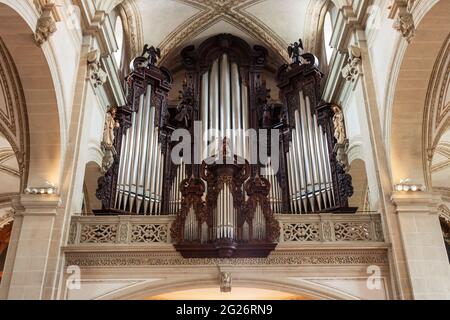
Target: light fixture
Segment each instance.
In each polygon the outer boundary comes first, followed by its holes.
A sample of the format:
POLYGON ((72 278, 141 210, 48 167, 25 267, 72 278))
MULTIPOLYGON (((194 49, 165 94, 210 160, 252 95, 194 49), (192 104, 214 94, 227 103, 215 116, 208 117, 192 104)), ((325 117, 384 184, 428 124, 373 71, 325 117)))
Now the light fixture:
POLYGON ((43 195, 47 194, 50 195, 56 193, 57 188, 53 186, 48 187, 48 186, 46 187, 27 187, 24 191, 25 194, 38 194, 43 195))
POLYGON ((410 183, 410 179, 402 179, 399 184, 395 185, 395 190, 399 192, 422 192, 426 190, 425 186, 418 184, 414 184, 410 183))

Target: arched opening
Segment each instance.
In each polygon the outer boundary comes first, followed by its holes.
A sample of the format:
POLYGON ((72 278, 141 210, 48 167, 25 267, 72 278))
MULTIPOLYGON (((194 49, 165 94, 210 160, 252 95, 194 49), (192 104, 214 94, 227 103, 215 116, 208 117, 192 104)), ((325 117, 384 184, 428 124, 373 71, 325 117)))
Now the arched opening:
POLYGON ((6 224, 2 225, 0 225, 0 284, 3 276, 4 265, 5 267, 6 256, 10 240, 12 227, 12 221, 11 221, 6 224))
POLYGON ((247 300, 314 300, 318 299, 305 295, 286 292, 275 290, 256 288, 238 287, 234 287, 231 292, 226 293, 220 292, 220 288, 203 288, 169 292, 147 297, 145 300, 240 300, 238 301, 247 300))
POLYGON ((121 69, 123 64, 123 57, 124 49, 123 51, 124 45, 124 28, 121 16, 117 16, 115 24, 115 35, 118 47, 118 49, 114 54, 115 60, 118 68, 121 69))
POLYGON ((324 30, 323 28, 324 36, 323 34, 324 40, 325 52, 328 65, 331 61, 332 55, 334 50, 332 46, 331 45, 331 40, 333 32, 333 26, 331 18, 331 13, 327 12, 325 16, 324 25, 324 30))
POLYGON ((352 181, 354 190, 353 196, 349 198, 349 205, 352 207, 358 207, 360 212, 369 212, 371 211, 368 182, 366 167, 364 161, 359 159, 356 159, 351 163, 349 173, 352 177, 352 181))
POLYGON ((440 1, 430 10, 417 27, 416 35, 407 49, 402 62, 396 86, 396 90, 392 109, 391 130, 390 137, 391 141, 390 148, 392 177, 394 184, 406 179, 417 184, 426 184, 429 189, 433 188, 428 180, 426 157, 429 157, 429 150, 426 150, 425 143, 427 126, 424 122, 426 106, 426 100, 430 80, 436 71, 434 67, 440 51, 448 36, 448 31, 450 27, 450 3, 446 1, 440 1))
MULTIPOLYGON (((186 300, 248 300, 356 300, 360 299, 359 297, 328 285, 318 285, 309 281, 276 281, 272 279, 257 279, 253 277, 249 278, 242 276, 232 280, 232 285, 231 292, 221 292, 219 284, 216 280, 208 280, 199 278, 195 280, 183 281, 168 278, 162 281, 152 281, 130 286, 123 287, 110 293, 92 298, 103 300, 186 300)), ((79 299, 80 293, 71 291, 70 299, 79 299)), ((85 294, 89 294, 86 290, 85 294)))
POLYGON ((21 175, 19 165, 13 148, 8 141, 4 135, 0 133, 0 196, 4 201, 8 200, 4 198, 13 196, 19 193, 20 189, 21 175))
POLYGON ((98 180, 102 174, 101 173, 101 169, 99 165, 95 162, 90 162, 86 164, 85 175, 83 186, 83 198, 82 211, 84 215, 91 214, 94 210, 98 210, 102 208, 101 201, 97 199, 96 194, 96 190, 98 186, 98 180))

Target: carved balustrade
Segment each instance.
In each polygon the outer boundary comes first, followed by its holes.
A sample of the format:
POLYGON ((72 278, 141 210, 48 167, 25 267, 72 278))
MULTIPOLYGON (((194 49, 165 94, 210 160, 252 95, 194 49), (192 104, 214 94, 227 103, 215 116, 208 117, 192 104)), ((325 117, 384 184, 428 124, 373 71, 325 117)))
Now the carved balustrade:
MULTIPOLYGON (((81 246, 102 245, 158 246, 167 246, 172 244, 170 233, 170 228, 176 217, 172 216, 76 216, 72 218, 68 242, 69 247, 81 246)), ((381 219, 379 214, 361 214, 357 215, 339 214, 313 214, 309 215, 275 215, 280 225, 280 245, 298 245, 300 250, 302 244, 311 243, 321 244, 342 242, 355 243, 369 243, 384 242, 381 219)))

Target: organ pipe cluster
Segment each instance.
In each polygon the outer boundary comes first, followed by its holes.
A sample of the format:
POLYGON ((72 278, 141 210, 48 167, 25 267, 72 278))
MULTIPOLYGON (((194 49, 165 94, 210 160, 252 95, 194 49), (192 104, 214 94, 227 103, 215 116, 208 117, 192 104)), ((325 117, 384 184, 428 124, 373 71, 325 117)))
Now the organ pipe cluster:
POLYGON ((309 97, 305 97, 302 91, 299 94, 299 104, 294 112, 295 116, 295 126, 292 132, 292 140, 289 144, 289 149, 287 153, 287 161, 289 188, 290 208, 292 213, 299 214, 321 211, 335 206, 333 183, 329 158, 327 137, 321 126, 318 123, 316 114, 311 113, 311 106, 309 97))
POLYGON ((123 211, 127 211, 134 214, 155 215, 161 214, 162 204, 163 171, 164 155, 162 154, 158 139, 159 129, 155 126, 156 120, 155 121, 156 109, 151 105, 152 99, 152 93, 151 86, 148 86, 146 93, 140 97, 139 106, 139 111, 132 114, 132 127, 124 134, 120 155, 121 155, 116 194, 115 209, 123 211))

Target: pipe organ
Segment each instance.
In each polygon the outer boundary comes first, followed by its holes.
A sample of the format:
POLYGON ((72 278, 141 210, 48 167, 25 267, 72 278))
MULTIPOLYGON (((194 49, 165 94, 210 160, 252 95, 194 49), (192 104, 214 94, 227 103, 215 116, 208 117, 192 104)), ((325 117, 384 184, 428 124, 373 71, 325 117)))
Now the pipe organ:
POLYGON ((201 86, 202 90, 201 107, 200 113, 203 126, 202 160, 212 155, 215 149, 219 146, 218 142, 225 137, 230 138, 231 151, 237 155, 245 158, 248 153, 246 139, 244 133, 248 128, 248 87, 241 80, 238 65, 230 60, 227 54, 225 53, 214 61, 211 66, 201 77, 201 86), (211 138, 215 139, 208 149, 207 143, 211 138))
POLYGON ((320 102, 320 84, 322 77, 316 58, 310 54, 302 54, 280 68, 275 76, 280 90, 280 103, 270 103, 264 78, 267 67, 268 50, 259 46, 250 47, 244 40, 231 35, 223 34, 208 39, 198 47, 190 46, 181 51, 181 58, 186 77, 177 106, 167 104, 167 96, 173 81, 169 70, 155 66, 159 50, 146 47, 144 54, 133 61, 133 68, 128 80, 128 105, 117 109, 120 128, 117 128, 115 146, 117 153, 113 166, 99 181, 98 196, 104 207, 95 214, 111 214, 172 215, 177 216, 171 228, 171 238, 176 249, 185 257, 266 257, 276 246, 280 232, 276 214, 305 214, 323 212, 354 212, 348 205, 347 198, 352 194, 351 179, 336 159, 332 105, 320 102), (191 152, 181 151, 181 160, 175 163, 171 156, 180 141, 172 141, 173 134, 179 128, 191 135, 191 152), (258 158, 266 145, 268 161, 258 158), (269 130, 267 135, 260 134, 261 129, 269 130), (279 133, 274 141, 271 137, 273 132, 279 133), (256 134, 248 133, 251 128, 256 134))
POLYGON ((116 128, 114 146, 116 153, 115 160, 112 166, 98 182, 97 196, 102 202, 102 209, 94 211, 95 214, 129 214, 158 215, 162 213, 162 200, 164 184, 164 164, 166 160, 166 154, 160 141, 162 137, 160 128, 161 118, 161 111, 166 104, 167 96, 173 81, 170 72, 166 69, 155 65, 160 51, 152 47, 145 46, 143 54, 131 62, 131 73, 127 78, 127 105, 117 109, 117 116, 118 128, 116 128))
POLYGON ((283 65, 278 71, 277 78, 280 94, 283 104, 283 112, 284 132, 280 146, 281 180, 286 181, 282 186, 284 198, 284 211, 295 214, 302 214, 322 212, 355 212, 357 208, 348 208, 348 198, 352 196, 353 190, 351 183, 351 176, 346 173, 342 165, 336 158, 334 148, 337 143, 334 132, 332 105, 321 102, 319 89, 323 74, 319 70, 317 58, 311 54, 302 54, 295 63, 283 65))
POLYGON ((161 213, 163 170, 164 156, 158 141, 158 129, 155 125, 155 117, 156 113, 155 108, 152 104, 152 89, 150 84, 147 88, 146 93, 141 96, 139 100, 138 112, 132 113, 131 128, 123 135, 120 156, 118 178, 115 199, 115 208, 119 210, 127 211, 132 213, 141 214, 159 215, 161 213))
POLYGON ((327 137, 322 128, 318 123, 316 114, 311 114, 311 106, 309 98, 304 96, 303 91, 301 91, 298 98, 299 104, 294 112, 293 126, 287 154, 288 177, 289 183, 289 199, 291 212, 297 214, 321 211, 335 207, 333 184, 329 159, 327 137))

